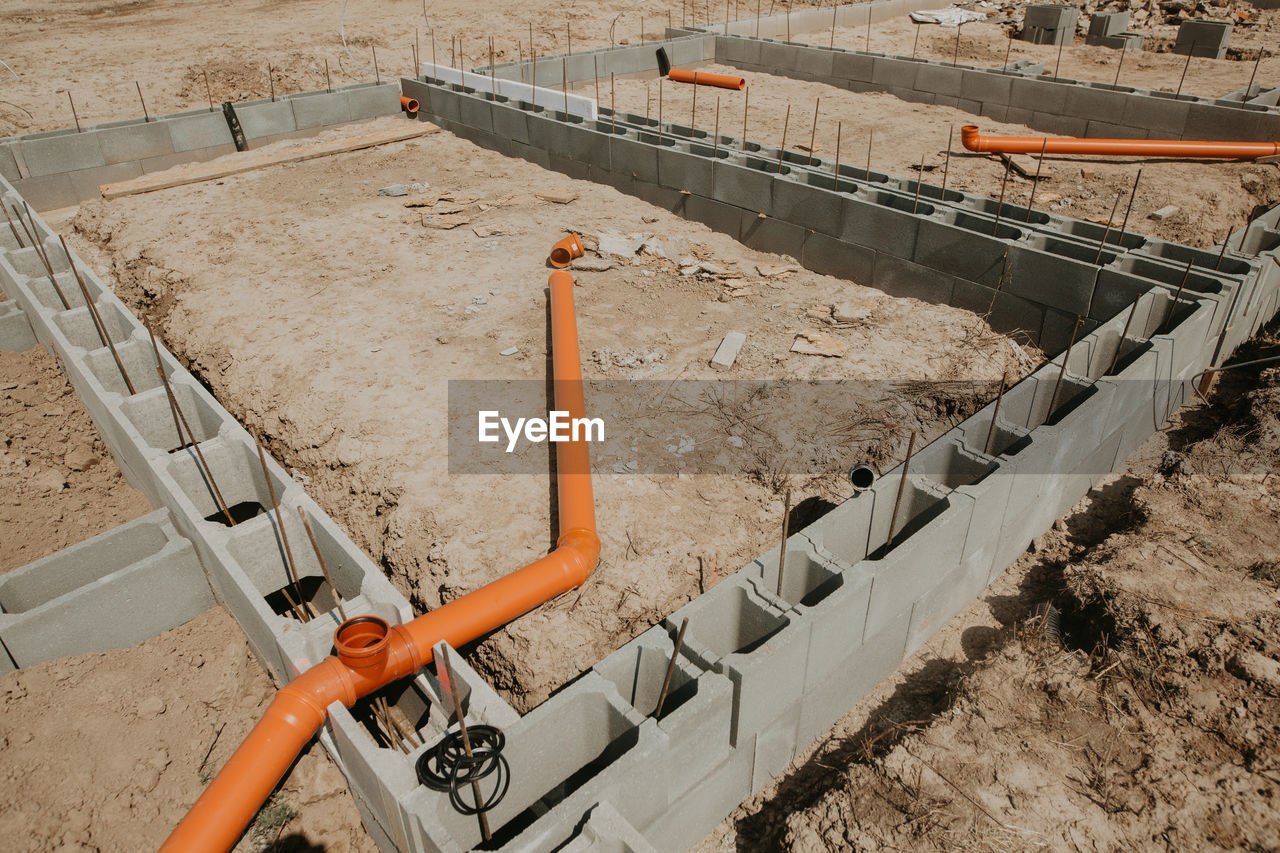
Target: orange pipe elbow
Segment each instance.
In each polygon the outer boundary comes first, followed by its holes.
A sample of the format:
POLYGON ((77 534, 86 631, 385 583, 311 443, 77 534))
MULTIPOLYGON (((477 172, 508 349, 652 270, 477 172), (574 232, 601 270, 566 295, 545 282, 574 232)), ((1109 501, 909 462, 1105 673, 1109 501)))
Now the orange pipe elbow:
POLYGON ((572 260, 583 256, 584 250, 580 236, 576 233, 572 233, 554 244, 549 256, 549 262, 557 269, 563 269, 568 267, 572 260))
POLYGON ((400 100, 401 107, 407 112, 412 113, 417 113, 419 110, 419 103, 416 99, 401 95, 400 100))
MULTIPOLYGON (((400 626, 390 626, 375 617, 356 617, 343 623, 334 634, 337 653, 309 669, 279 691, 262 718, 161 847, 162 853, 223 853, 230 851, 296 758, 326 720, 328 707, 336 701, 349 708, 360 698, 421 669, 431 661, 433 646, 442 639, 455 648, 486 634, 583 583, 597 566, 601 547, 596 528, 588 446, 584 440, 556 444, 558 506, 561 533, 554 551, 533 563, 400 626)), ((574 302, 574 278, 559 270, 549 277, 551 312, 553 389, 555 406, 576 418, 586 417, 574 302)))
POLYGON ((705 85, 736 90, 745 89, 746 83, 745 78, 692 71, 683 69, 671 69, 668 75, 669 79, 678 82, 690 83, 698 85, 705 85))
POLYGON ((1076 154, 1231 159, 1249 159, 1280 155, 1280 142, 1234 142, 1155 140, 1055 138, 992 136, 981 135, 977 126, 967 125, 962 127, 961 140, 966 149, 974 152, 1019 154, 1076 154))

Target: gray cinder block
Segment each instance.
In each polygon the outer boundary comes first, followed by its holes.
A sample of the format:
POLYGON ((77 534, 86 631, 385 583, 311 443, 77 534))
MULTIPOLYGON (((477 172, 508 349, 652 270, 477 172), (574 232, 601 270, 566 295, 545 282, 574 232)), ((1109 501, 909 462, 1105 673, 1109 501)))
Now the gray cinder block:
POLYGON ((128 647, 195 617, 215 603, 191 544, 179 536, 168 521, 168 512, 157 511, 0 577, 0 636, 18 665, 24 667, 63 656, 128 647))
POLYGON ((28 177, 36 178, 59 173, 107 165, 99 145, 98 135, 93 132, 81 133, 69 133, 61 135, 20 141, 20 148, 28 177))
POLYGON ((351 121, 351 113, 346 92, 315 92, 291 97, 287 100, 293 112, 295 126, 301 130, 340 124, 351 121))
POLYGON ((1225 58, 1227 46, 1234 27, 1230 22, 1186 20, 1180 24, 1173 52, 1178 54, 1221 59, 1225 58))
POLYGON ((228 125, 220 110, 200 115, 179 117, 165 120, 159 123, 167 127, 171 136, 173 151, 177 153, 234 144, 228 125))
POLYGON ((243 104, 236 106, 236 112, 246 137, 250 140, 297 131, 292 105, 286 100, 273 101, 260 101, 243 104))
POLYGON ((0 302, 0 351, 21 352, 33 347, 36 342, 31 326, 26 316, 14 301, 0 302))
POLYGON ((773 720, 803 688, 805 663, 809 640, 807 623, 788 616, 753 592, 745 581, 736 577, 727 579, 670 616, 665 623, 669 630, 677 629, 684 617, 689 619, 686 641, 690 657, 703 666, 726 675, 734 684, 734 713, 731 742, 739 749, 773 720))
POLYGON ((1086 43, 1090 45, 1097 45, 1102 43, 1105 38, 1118 36, 1126 30, 1130 21, 1130 13, 1126 11, 1108 11, 1094 13, 1090 20, 1086 43))
POLYGON ((162 120, 153 122, 139 122, 135 124, 95 131, 103 158, 107 165, 145 159, 175 153, 169 127, 162 120))

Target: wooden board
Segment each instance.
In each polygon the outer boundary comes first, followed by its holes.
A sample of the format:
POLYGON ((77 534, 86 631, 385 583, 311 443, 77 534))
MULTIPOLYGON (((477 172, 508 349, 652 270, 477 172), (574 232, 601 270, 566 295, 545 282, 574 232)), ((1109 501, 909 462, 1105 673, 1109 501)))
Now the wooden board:
POLYGON ((217 179, 274 165, 303 161, 421 137, 440 131, 437 126, 425 123, 416 123, 407 128, 393 128, 310 145, 258 152, 248 151, 224 156, 215 160, 186 167, 176 168, 119 182, 101 185, 99 189, 104 199, 112 199, 217 179))

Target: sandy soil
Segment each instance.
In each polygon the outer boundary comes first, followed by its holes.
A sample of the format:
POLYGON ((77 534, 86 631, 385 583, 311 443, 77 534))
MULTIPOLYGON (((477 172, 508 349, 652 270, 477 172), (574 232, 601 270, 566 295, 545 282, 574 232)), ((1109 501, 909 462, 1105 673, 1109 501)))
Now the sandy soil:
MULTIPOLYGON (((1280 730, 1280 646, 1276 645, 1280 491, 1273 474, 1280 449, 1280 371, 1255 369, 1226 375, 1209 408, 1190 409, 1168 432, 1155 435, 1120 471, 1078 505, 978 599, 764 792, 735 812, 694 850, 955 850, 1276 849, 1280 842, 1274 817, 1280 774, 1275 758, 1280 730)), ((1280 342, 1274 332, 1240 358, 1276 356, 1280 342)))
MULTIPOLYGON (((193 620, 130 649, 59 659, 0 678, 0 794, 7 806, 0 813, 0 828, 9 851, 154 851, 258 719, 275 689, 258 665, 233 619, 217 606, 193 620)), ((303 754, 237 848, 240 853, 264 850, 314 850, 374 852, 378 850, 365 833, 341 773, 317 743, 303 754)))
POLYGON ((17 568, 149 512, 152 508, 144 496, 128 484, 111 457, 59 364, 40 346, 22 353, 0 352, 0 422, 4 423, 0 451, 0 572, 17 568))
POLYGON ((905 300, 799 269, 790 259, 749 251, 730 239, 602 186, 567 179, 439 133, 420 140, 82 208, 73 221, 79 247, 102 253, 96 268, 110 271, 116 291, 149 320, 239 419, 251 426, 422 611, 433 608, 543 554, 554 534, 545 448, 538 448, 526 474, 479 475, 450 471, 445 426, 450 379, 526 379, 541 389, 547 372, 546 252, 569 226, 594 239, 611 231, 656 237, 673 258, 688 254, 720 266, 729 278, 682 276, 675 261, 644 253, 605 272, 578 272, 578 320, 587 378, 667 380, 717 378, 707 363, 727 330, 749 335, 732 378, 953 381, 955 399, 913 398, 907 419, 895 408, 903 398, 871 402, 890 431, 846 441, 820 462, 789 459, 785 437, 766 444, 748 435, 740 451, 727 444, 737 427, 728 414, 703 425, 671 424, 733 456, 735 477, 649 475, 600 461, 596 486, 605 561, 581 593, 517 621, 481 645, 475 662, 518 708, 528 707, 712 583, 699 558, 731 571, 769 547, 780 522, 783 484, 796 487, 795 503, 830 505, 844 498, 843 472, 856 460, 888 461, 911 427, 935 436, 992 390, 1003 370, 1024 371, 1009 343, 968 312, 905 300), (850 348, 844 359, 790 354, 797 333, 825 329, 850 348), (870 306, 870 321, 842 328, 827 325, 832 304, 849 300, 870 306), (378 187, 416 181, 432 188, 407 199, 379 197, 378 187), (533 194, 555 190, 578 194, 568 205, 543 202, 533 194), (797 267, 782 278, 765 278, 755 271, 758 264, 797 267), (469 220, 450 230, 423 226, 424 221, 469 220))
MULTIPOLYGON (((986 134, 1025 136, 1038 134, 1026 126, 992 121, 953 108, 906 103, 887 93, 857 94, 820 84, 763 74, 748 73, 749 103, 744 93, 702 89, 694 100, 694 86, 662 83, 663 121, 714 130, 719 102, 721 133, 741 138, 745 108, 749 140, 780 146, 785 125, 788 150, 804 152, 812 143, 816 157, 834 159, 839 135, 841 164, 865 166, 870 142, 872 169, 895 175, 917 175, 923 159, 928 183, 941 185, 945 168, 948 187, 998 198, 1006 166, 996 155, 974 155, 962 149, 958 128, 977 122, 986 134), (953 128, 949 166, 945 154, 953 128)), ((1139 167, 1142 171, 1127 230, 1191 245, 1210 246, 1251 217, 1257 206, 1280 203, 1280 168, 1276 164, 1127 158, 1046 157, 1033 206, 1077 218, 1106 222, 1121 195, 1113 220, 1120 228, 1139 167), (1147 218, 1153 212, 1173 204, 1180 212, 1157 221, 1147 218)), ((659 81, 615 80, 613 94, 619 109, 658 116, 659 81)), ((1032 180, 1010 170, 1005 200, 1018 204, 1030 203, 1032 180)), ((742 74, 731 67, 708 64, 704 69, 714 73, 742 74)), ((608 106, 611 96, 607 79, 601 87, 601 103, 608 106)), ((590 85, 579 90, 595 93, 590 85)))
MULTIPOLYGON (((539 56, 574 50, 609 47, 611 23, 616 43, 639 41, 642 25, 648 39, 660 38, 669 16, 679 25, 682 5, 651 0, 610 0, 568 3, 532 0, 510 14, 491 4, 460 0, 279 0, 140 0, 126 3, 80 0, 59 3, 55 9, 25 0, 0 0, 0 17, 6 21, 6 38, 0 57, 14 72, 0 70, 0 117, 0 136, 73 126, 67 93, 70 89, 82 125, 142 115, 135 80, 140 84, 151 115, 208 105, 204 73, 214 102, 268 96, 273 75, 276 94, 324 87, 326 59, 332 85, 374 80, 373 48, 383 77, 410 72, 415 38, 422 62, 430 61, 432 27, 439 62, 445 62, 455 37, 462 40, 461 53, 470 67, 489 63, 488 36, 494 36, 496 62, 511 61, 529 53, 530 26, 539 56)), ((797 1, 795 9, 823 4, 797 1)), ((706 19, 703 4, 698 4, 700 21, 706 19)))

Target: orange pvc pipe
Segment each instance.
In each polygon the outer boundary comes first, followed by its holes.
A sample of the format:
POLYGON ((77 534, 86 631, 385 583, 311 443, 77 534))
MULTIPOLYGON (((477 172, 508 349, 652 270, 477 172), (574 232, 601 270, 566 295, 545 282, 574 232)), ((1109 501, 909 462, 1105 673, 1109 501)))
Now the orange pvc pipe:
POLYGON ((413 98, 405 96, 401 96, 400 99, 401 108, 410 113, 415 113, 419 111, 419 102, 413 98))
POLYGON ((980 135, 978 126, 967 125, 962 127, 961 140, 965 148, 973 152, 1039 154, 1079 154, 1233 159, 1248 159, 1280 155, 1280 142, 1238 142, 1057 138, 986 136, 980 135))
POLYGON ((584 250, 580 236, 576 233, 572 233, 554 244, 549 256, 549 261, 552 266, 558 269, 568 268, 572 260, 583 256, 584 250))
MULTIPOLYGON (((281 688, 258 723, 161 847, 162 852, 224 853, 230 851, 297 756, 324 723, 328 707, 336 701, 349 708, 360 698, 429 664, 433 646, 442 639, 455 648, 484 635, 553 598, 581 585, 596 567, 601 545, 596 530, 588 445, 583 440, 556 443, 558 507, 561 533, 554 551, 531 564, 402 625, 389 627, 374 617, 358 617, 344 622, 334 634, 338 655, 327 658, 281 688)), ((576 418, 586 417, 573 295, 574 279, 569 273, 556 271, 549 278, 552 330, 553 394, 556 407, 576 418)))
POLYGON ((746 83, 744 78, 672 68, 667 77, 673 81, 738 90, 745 89, 746 83))

